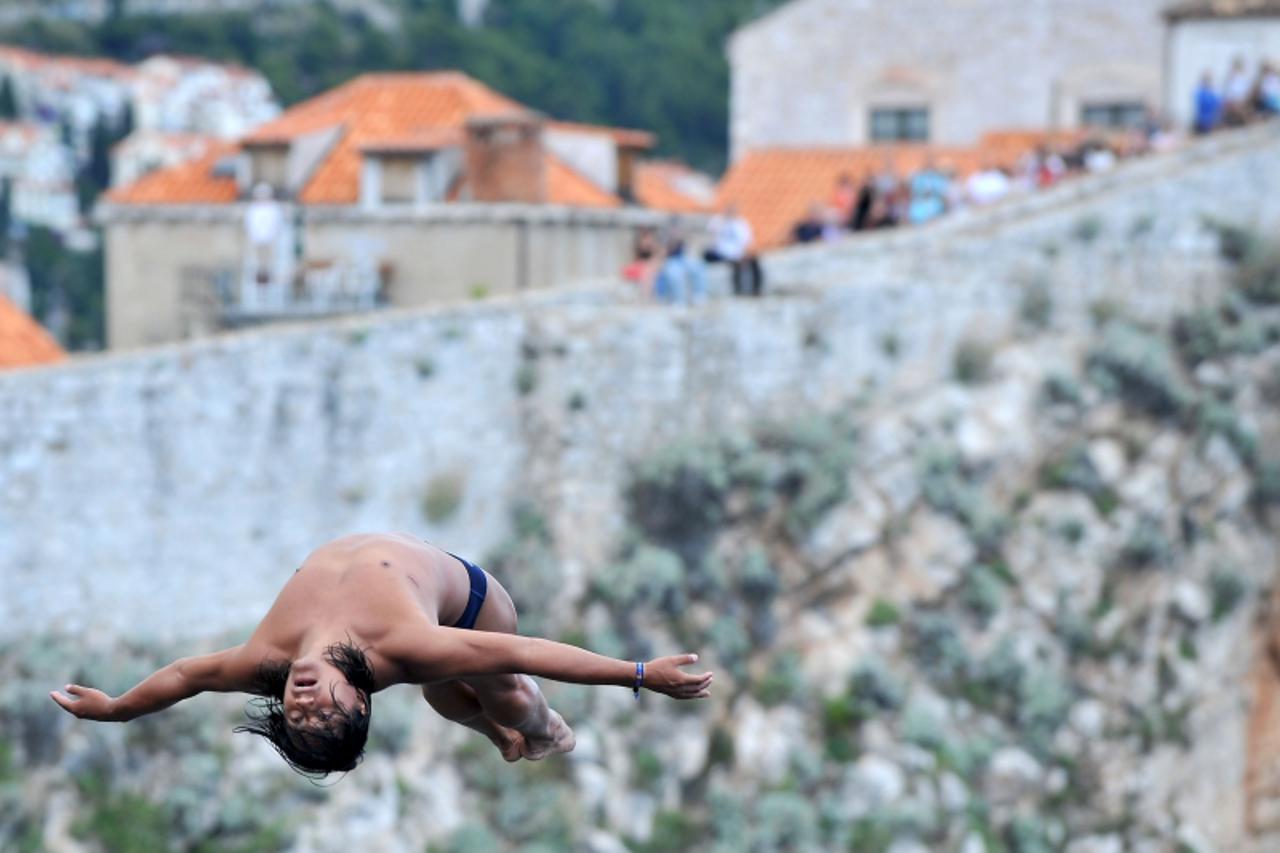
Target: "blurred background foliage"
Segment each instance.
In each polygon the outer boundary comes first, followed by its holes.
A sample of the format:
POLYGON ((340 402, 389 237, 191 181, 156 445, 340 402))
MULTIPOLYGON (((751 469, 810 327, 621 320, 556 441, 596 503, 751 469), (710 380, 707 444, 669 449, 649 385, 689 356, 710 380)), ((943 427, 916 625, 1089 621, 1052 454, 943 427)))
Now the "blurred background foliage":
POLYGON ((109 56, 129 63, 163 52, 235 61, 262 70, 286 106, 368 71, 458 68, 520 101, 560 119, 613 124, 654 131, 659 137, 659 155, 678 157, 703 170, 719 173, 726 163, 729 77, 724 41, 734 28, 779 4, 780 0, 718 0, 709 3, 680 0, 493 0, 475 27, 459 20, 455 0, 387 0, 399 26, 389 27, 362 11, 340 11, 327 1, 294 8, 197 15, 115 15, 96 25, 33 19, 0 35, 0 41, 48 51, 109 56))

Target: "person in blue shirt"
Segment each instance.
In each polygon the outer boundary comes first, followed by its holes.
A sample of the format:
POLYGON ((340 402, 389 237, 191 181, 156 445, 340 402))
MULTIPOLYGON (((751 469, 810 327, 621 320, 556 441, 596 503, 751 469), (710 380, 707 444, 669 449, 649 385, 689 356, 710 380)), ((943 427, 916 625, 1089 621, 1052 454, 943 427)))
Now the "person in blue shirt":
POLYGON ((920 224, 933 220, 946 212, 948 191, 950 182, 946 175, 938 169, 931 158, 926 162, 925 166, 910 179, 910 201, 908 215, 911 224, 920 224))
POLYGON ((1194 131, 1198 134, 1205 134, 1215 129, 1220 120, 1222 108, 1222 97, 1214 90, 1212 82, 1212 75, 1206 71, 1202 76, 1194 97, 1195 108, 1194 131))

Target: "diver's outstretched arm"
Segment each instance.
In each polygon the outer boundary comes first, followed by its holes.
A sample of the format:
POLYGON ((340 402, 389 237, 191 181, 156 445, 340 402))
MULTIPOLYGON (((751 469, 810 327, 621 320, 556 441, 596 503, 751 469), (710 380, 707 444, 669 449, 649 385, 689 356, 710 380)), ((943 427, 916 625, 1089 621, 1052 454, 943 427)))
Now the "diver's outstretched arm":
POLYGON ((51 691, 50 698, 69 713, 83 719, 124 722, 160 710, 203 692, 225 692, 250 689, 258 663, 250 660, 243 645, 206 655, 179 659, 158 670, 131 689, 115 698, 97 689, 74 684, 66 685, 65 692, 51 691))
MULTIPOLYGON (((545 639, 504 633, 431 626, 420 627, 397 638, 395 655, 407 673, 425 682, 477 675, 512 673, 534 675, 569 683, 633 686, 637 672, 636 662, 611 658, 574 646, 545 639)), ((697 662, 696 654, 685 654, 654 659, 645 663, 643 687, 680 699, 705 698, 709 693, 713 673, 688 673, 679 668, 697 662)))

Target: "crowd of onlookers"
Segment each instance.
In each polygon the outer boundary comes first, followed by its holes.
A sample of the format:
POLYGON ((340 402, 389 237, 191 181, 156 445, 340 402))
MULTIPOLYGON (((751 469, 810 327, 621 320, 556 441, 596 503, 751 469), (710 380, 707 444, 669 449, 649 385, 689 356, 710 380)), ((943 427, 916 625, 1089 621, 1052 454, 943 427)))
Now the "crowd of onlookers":
POLYGON ((1196 90, 1193 130, 1198 134, 1205 134, 1223 127, 1238 127, 1259 119, 1280 115, 1280 70, 1271 62, 1261 62, 1254 73, 1249 73, 1244 58, 1236 58, 1219 87, 1215 85, 1212 72, 1205 71, 1196 90))
POLYGON ((663 237, 651 228, 640 232, 636 238, 632 260, 623 270, 624 279, 637 285, 642 295, 667 304, 696 304, 706 300, 709 294, 706 264, 722 264, 727 267, 733 295, 760 296, 763 290, 762 268, 752 249, 753 233, 750 225, 733 204, 729 204, 710 221, 706 238, 707 247, 699 254, 688 249, 685 238, 679 228, 673 228, 663 237))
MULTIPOLYGON (((1123 157, 1171 148, 1178 143, 1178 132, 1148 109, 1143 121, 1127 129, 1090 132, 1067 144, 1045 144, 1022 156, 1015 164, 999 163, 991 157, 979 168, 964 176, 945 163, 930 158, 918 171, 900 177, 888 155, 881 170, 857 180, 850 174, 841 175, 826 202, 812 202, 805 216, 792 227, 792 242, 805 243, 836 238, 848 232, 925 223, 953 210, 987 205, 1011 195, 1051 186, 1067 176, 1108 171, 1123 157)), ((1194 133, 1203 134, 1224 127, 1235 127, 1280 114, 1280 72, 1273 63, 1263 62, 1250 74, 1242 57, 1235 60, 1220 89, 1214 87, 1211 72, 1205 74, 1195 95, 1194 133)))
MULTIPOLYGON (((1072 175, 1107 172, 1125 157, 1176 147, 1180 140, 1179 132, 1149 110, 1133 128, 1089 130, 1075 136, 1059 135, 1059 142, 1046 142, 1012 161, 990 151, 979 167, 964 175, 945 159, 929 156, 918 170, 903 174, 895 166, 893 152, 886 152, 881 167, 856 178, 851 172, 839 175, 827 199, 811 203, 805 215, 793 226, 790 236, 794 244, 837 239, 849 233, 926 223, 954 210, 989 205, 1010 196, 1049 187, 1072 175)), ((727 264, 734 295, 760 296, 764 287, 761 268, 752 248, 752 228, 730 203, 711 221, 703 253, 689 251, 684 235, 675 230, 662 237, 654 230, 642 232, 635 243, 634 260, 624 269, 624 278, 638 285, 643 294, 664 303, 693 304, 708 298, 707 263, 727 264)), ((1194 95, 1193 133, 1204 135, 1220 128, 1237 127, 1280 114, 1280 68, 1264 61, 1251 74, 1243 58, 1236 59, 1218 87, 1211 72, 1205 72, 1194 95)))

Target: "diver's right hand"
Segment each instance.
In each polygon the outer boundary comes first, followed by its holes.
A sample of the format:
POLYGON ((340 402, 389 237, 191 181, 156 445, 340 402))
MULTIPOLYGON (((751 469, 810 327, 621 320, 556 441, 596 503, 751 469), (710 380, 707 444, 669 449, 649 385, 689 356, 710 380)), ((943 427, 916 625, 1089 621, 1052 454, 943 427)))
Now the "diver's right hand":
POLYGON ((99 690, 69 683, 65 688, 65 692, 51 691, 50 696, 53 701, 68 712, 81 719, 104 721, 116 721, 120 719, 116 714, 116 700, 99 690))

